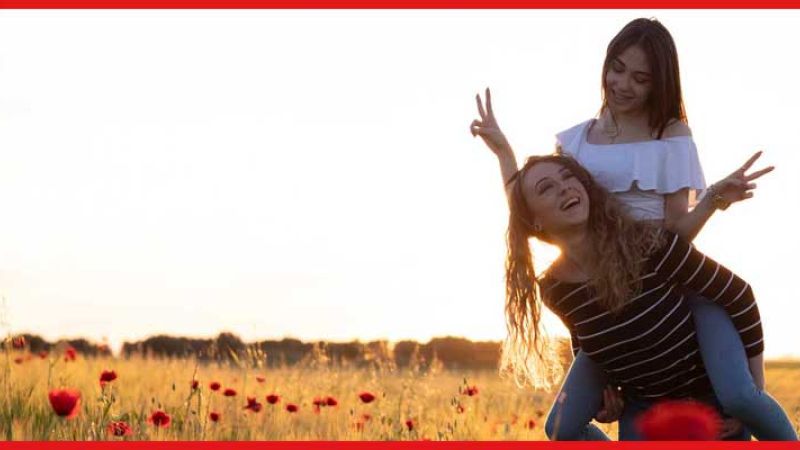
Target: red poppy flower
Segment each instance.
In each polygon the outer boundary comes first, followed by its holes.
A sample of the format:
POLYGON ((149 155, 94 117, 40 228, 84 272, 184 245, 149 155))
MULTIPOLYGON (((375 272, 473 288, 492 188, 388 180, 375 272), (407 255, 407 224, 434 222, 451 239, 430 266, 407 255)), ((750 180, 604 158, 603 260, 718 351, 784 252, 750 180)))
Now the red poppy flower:
POLYGON ((360 400, 364 403, 370 403, 375 400, 375 395, 369 392, 363 392, 359 394, 359 396, 360 400))
POLYGON ((115 371, 113 370, 103 370, 100 376, 100 383, 102 384, 113 381, 117 379, 117 375, 115 371))
POLYGON ((237 391, 231 388, 227 388, 223 391, 223 395, 227 397, 233 397, 237 395, 237 391))
POLYGON ((25 346, 25 340, 24 336, 17 336, 12 339, 12 347, 15 349, 23 349, 25 346))
POLYGON ((213 391, 217 391, 221 388, 221 384, 218 382, 212 382, 209 384, 209 388, 213 391))
POLYGON ((526 423, 525 425, 527 429, 533 430, 535 428, 536 424, 536 423, 533 419, 529 419, 526 423))
POLYGON ((286 405, 286 411, 287 411, 291 413, 296 413, 298 410, 299 409, 297 405, 292 403, 290 403, 286 405))
POLYGON ((266 378, 262 376, 257 376, 255 377, 257 382, 261 383, 265 382, 266 378))
POLYGON ((38 354, 41 359, 43 359, 47 358, 48 354, 48 352, 46 351, 40 351, 38 354))
POLYGON ((414 427, 414 421, 411 419, 407 419, 405 422, 406 428, 407 426, 408 431, 413 431, 414 427))
POLYGON ((266 400, 269 404, 273 404, 273 405, 279 402, 280 400, 280 396, 276 394, 270 394, 266 396, 266 400))
POLYGON ((319 414, 320 408, 329 406, 334 407, 338 405, 338 401, 332 396, 325 397, 318 397, 314 399, 312 403, 314 406, 314 411, 319 414))
POLYGON ((76 349, 70 346, 71 347, 66 348, 65 353, 65 361, 75 361, 77 357, 77 353, 76 349))
POLYGON ((191 381, 191 389, 193 390, 197 390, 199 387, 199 381, 195 379, 191 381))
POLYGON ((358 420, 353 424, 355 429, 358 431, 363 431, 365 424, 371 420, 372 416, 367 413, 365 413, 360 416, 359 420, 358 420))
POLYGON ((165 412, 160 410, 155 410, 148 419, 148 422, 156 426, 161 427, 168 427, 171 421, 171 417, 165 412))
POLYGON ((255 397, 247 397, 247 405, 245 405, 243 409, 252 410, 250 411, 257 412, 255 413, 260 412, 263 406, 260 402, 257 401, 255 397))
POLYGON ((478 394, 479 392, 477 386, 468 386, 463 389, 462 394, 469 396, 474 396, 478 394))
POLYGON ((714 440, 719 438, 722 423, 717 411, 709 405, 689 400, 673 400, 662 402, 654 405, 637 419, 636 426, 644 438, 648 440, 714 440))
POLYGON ((55 414, 61 417, 72 418, 78 414, 81 396, 79 391, 71 389, 54 389, 49 392, 48 397, 55 414))
POLYGON ((22 364, 24 360, 23 357, 15 357, 13 361, 17 364, 22 364))
POLYGON ((210 412, 209 417, 209 419, 213 422, 218 422, 220 419, 220 413, 216 412, 210 412))
POLYGON ((456 408, 456 412, 459 413, 459 414, 464 412, 465 410, 465 408, 460 404, 458 404, 456 408))
POLYGON ((133 431, 127 423, 123 421, 110 421, 107 427, 107 433, 112 436, 120 437, 132 435, 133 431))

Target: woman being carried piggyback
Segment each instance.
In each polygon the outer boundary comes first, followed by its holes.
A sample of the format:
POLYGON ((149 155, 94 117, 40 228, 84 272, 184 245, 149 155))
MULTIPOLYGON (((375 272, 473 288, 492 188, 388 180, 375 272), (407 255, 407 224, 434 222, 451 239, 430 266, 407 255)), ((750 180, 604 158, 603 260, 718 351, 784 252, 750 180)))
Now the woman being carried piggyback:
MULTIPOLYGON (((687 123, 682 99, 677 53, 670 33, 655 19, 636 19, 625 26, 609 44, 602 72, 603 103, 598 117, 581 123, 557 134, 559 152, 575 159, 618 201, 623 215, 644 225, 653 225, 669 229, 685 241, 691 241, 717 209, 725 209, 732 203, 752 197, 753 181, 774 168, 769 167, 751 174, 745 174, 761 153, 756 154, 738 170, 709 188, 691 211, 689 198, 706 187, 696 148, 687 123)), ((686 303, 692 312, 701 367, 707 375, 723 411, 742 422, 760 440, 796 439, 796 433, 782 409, 764 390, 762 342, 744 342, 740 335, 745 332, 714 298, 708 298, 690 285, 686 303)), ((635 407, 636 398, 626 394, 624 403, 615 386, 623 384, 617 374, 604 371, 595 354, 584 350, 579 336, 572 329, 573 348, 578 352, 557 398, 564 400, 553 404, 546 426, 548 437, 562 439, 608 439, 590 420, 594 417, 605 422, 616 420, 623 412, 635 407), (556 416, 560 423, 555 437, 556 416)), ((485 108, 478 96, 479 118, 471 126, 472 135, 481 136, 498 158, 505 184, 510 190, 517 167, 515 154, 496 122, 487 88, 485 108)), ((734 421, 729 421, 729 435, 740 438, 750 438, 734 421)), ((630 427, 621 428, 620 439, 636 439, 630 427)), ((663 395, 676 396, 684 387, 668 382, 672 391, 663 395)), ((604 275, 613 278, 600 283, 613 283, 620 275, 613 271, 604 275)), ((722 283, 733 280, 732 275, 722 283)))

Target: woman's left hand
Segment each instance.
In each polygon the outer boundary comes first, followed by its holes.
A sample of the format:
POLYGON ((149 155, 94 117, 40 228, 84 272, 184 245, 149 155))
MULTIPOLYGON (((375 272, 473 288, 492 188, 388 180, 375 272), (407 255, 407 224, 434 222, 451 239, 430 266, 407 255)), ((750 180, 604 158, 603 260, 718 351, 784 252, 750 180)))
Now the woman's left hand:
POLYGON ((752 156, 743 166, 712 186, 713 193, 719 196, 720 200, 725 204, 722 209, 727 208, 727 205, 753 197, 752 190, 756 188, 756 184, 752 182, 775 169, 773 165, 747 175, 746 173, 763 152, 759 151, 752 156))

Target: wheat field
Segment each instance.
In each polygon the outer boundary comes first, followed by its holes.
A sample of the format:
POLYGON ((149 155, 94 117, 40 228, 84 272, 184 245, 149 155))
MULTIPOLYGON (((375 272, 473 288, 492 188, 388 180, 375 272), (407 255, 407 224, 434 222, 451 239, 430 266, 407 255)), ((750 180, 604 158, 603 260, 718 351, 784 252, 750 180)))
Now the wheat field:
MULTIPOLYGON (((6 440, 545 440, 543 424, 554 395, 520 388, 492 371, 461 372, 441 369, 435 365, 424 370, 396 368, 378 364, 368 368, 334 367, 319 361, 309 361, 288 368, 265 368, 257 361, 231 361, 223 363, 200 363, 191 359, 130 358, 126 359, 81 357, 71 360, 60 355, 28 355, 8 350, 2 357, 0 375, 0 436, 6 440), (50 390, 70 387, 81 394, 74 418, 58 417, 47 396, 50 390), (101 384, 100 378, 102 371, 113 371, 117 379, 101 384), (108 424, 124 421, 126 428, 115 435, 108 424), (170 418, 167 425, 164 420, 152 420, 155 411, 163 411, 170 418), (296 405, 296 412, 287 411, 288 404, 296 405), (224 396, 225 390, 234 390, 236 395, 224 396), (216 382, 220 387, 216 392, 209 387, 216 382), (218 420, 210 420, 213 412, 218 420)), ((769 362, 767 368, 768 391, 783 405, 796 425, 800 424, 800 361, 769 362)), ((612 437, 616 437, 616 427, 601 425, 612 437)))

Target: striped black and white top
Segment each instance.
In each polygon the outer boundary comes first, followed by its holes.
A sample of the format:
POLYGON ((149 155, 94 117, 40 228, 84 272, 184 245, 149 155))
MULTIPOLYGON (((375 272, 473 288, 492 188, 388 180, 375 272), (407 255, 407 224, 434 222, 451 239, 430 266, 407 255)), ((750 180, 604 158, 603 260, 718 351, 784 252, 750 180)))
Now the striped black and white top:
POLYGON ((544 303, 560 317, 571 333, 573 348, 582 350, 595 361, 628 393, 640 398, 681 397, 707 395, 711 388, 700 354, 691 312, 684 295, 684 289, 696 292, 725 308, 738 331, 749 358, 763 353, 763 336, 759 312, 750 285, 729 270, 697 250, 689 243, 672 233, 666 231, 665 245, 652 253, 645 264, 642 279, 642 290, 619 311, 612 313, 602 308, 587 283, 562 282, 547 274, 540 280, 544 303))

